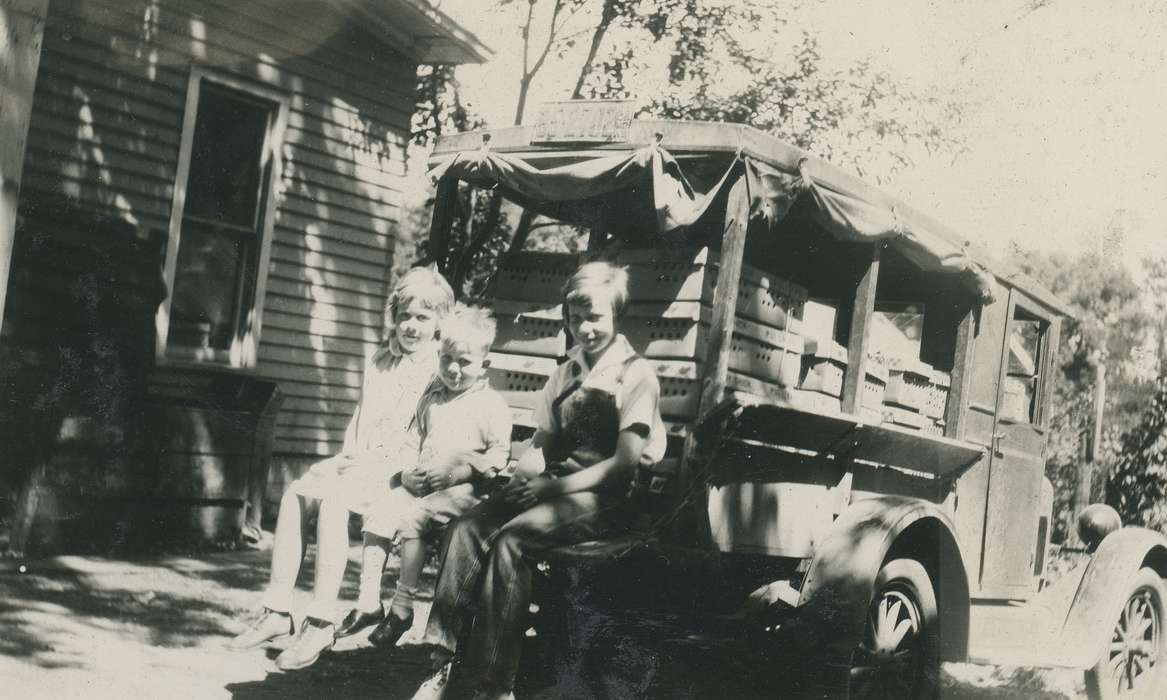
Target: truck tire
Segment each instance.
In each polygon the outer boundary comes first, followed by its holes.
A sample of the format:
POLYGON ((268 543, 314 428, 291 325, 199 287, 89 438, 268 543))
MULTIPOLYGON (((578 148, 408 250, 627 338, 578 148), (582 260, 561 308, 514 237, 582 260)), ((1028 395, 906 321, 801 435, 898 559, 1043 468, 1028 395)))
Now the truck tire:
POLYGON ((878 573, 861 643, 851 654, 847 696, 852 700, 871 698, 898 698, 921 700, 934 698, 937 693, 939 670, 938 608, 932 582, 924 566, 914 559, 900 558, 886 562, 878 573))
POLYGON ((1167 599, 1167 588, 1154 570, 1143 567, 1132 580, 1126 600, 1113 629, 1106 651, 1093 667, 1086 671, 1086 686, 1089 697, 1095 700, 1158 698, 1167 696, 1167 642, 1165 626, 1165 603, 1167 599))

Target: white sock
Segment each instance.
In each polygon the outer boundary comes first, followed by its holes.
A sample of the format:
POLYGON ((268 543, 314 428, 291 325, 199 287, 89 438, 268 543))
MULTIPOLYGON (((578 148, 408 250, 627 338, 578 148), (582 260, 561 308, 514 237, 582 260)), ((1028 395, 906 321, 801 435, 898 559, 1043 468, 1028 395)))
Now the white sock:
POLYGON ((360 573, 357 607, 361 612, 375 612, 381 604, 381 588, 383 571, 381 567, 371 567, 365 566, 360 573))

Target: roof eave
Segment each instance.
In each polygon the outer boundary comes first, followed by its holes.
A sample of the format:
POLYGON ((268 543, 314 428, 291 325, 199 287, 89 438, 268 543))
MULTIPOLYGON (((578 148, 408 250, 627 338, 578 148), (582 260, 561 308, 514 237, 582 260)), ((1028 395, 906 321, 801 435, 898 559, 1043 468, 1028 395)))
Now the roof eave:
POLYGON ((473 34, 425 0, 331 0, 348 7, 375 25, 375 30, 383 33, 388 43, 420 63, 433 64, 453 64, 486 63, 495 53, 473 34))

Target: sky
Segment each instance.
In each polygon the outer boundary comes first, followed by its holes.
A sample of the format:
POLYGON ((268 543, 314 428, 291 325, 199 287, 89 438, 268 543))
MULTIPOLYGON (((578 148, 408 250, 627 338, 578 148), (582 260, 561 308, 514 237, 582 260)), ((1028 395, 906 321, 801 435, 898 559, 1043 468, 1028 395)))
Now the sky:
MULTIPOLYGON (((966 148, 959 156, 918 160, 885 183, 884 188, 1000 254, 1014 241, 1027 248, 1115 253, 1134 266, 1143 257, 1167 254, 1167 5, 1153 0, 888 0, 804 0, 788 20, 818 36, 825 64, 839 66, 866 58, 911 89, 952 99, 964 106, 958 130, 966 148)), ((497 51, 491 63, 459 72, 464 95, 493 126, 509 125, 514 113, 519 37, 514 7, 491 11, 486 0, 443 0, 439 6, 497 51)), ((569 98, 579 61, 549 61, 533 92, 532 101, 569 98)))

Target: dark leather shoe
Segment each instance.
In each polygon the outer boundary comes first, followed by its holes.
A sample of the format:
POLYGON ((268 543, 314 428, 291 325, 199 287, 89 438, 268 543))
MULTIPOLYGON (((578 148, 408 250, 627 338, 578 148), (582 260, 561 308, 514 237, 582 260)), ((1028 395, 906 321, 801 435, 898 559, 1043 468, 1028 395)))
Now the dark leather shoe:
POLYGON ((393 614, 386 614, 385 617, 369 636, 369 641, 376 647, 391 648, 395 646, 402 635, 412 627, 414 618, 412 611, 407 618, 402 619, 393 614))
POLYGON ((336 638, 344 638, 358 633, 366 628, 374 625, 383 621, 386 615, 384 606, 380 606, 375 612, 363 612, 356 609, 351 610, 345 617, 338 628, 336 634, 336 638))

